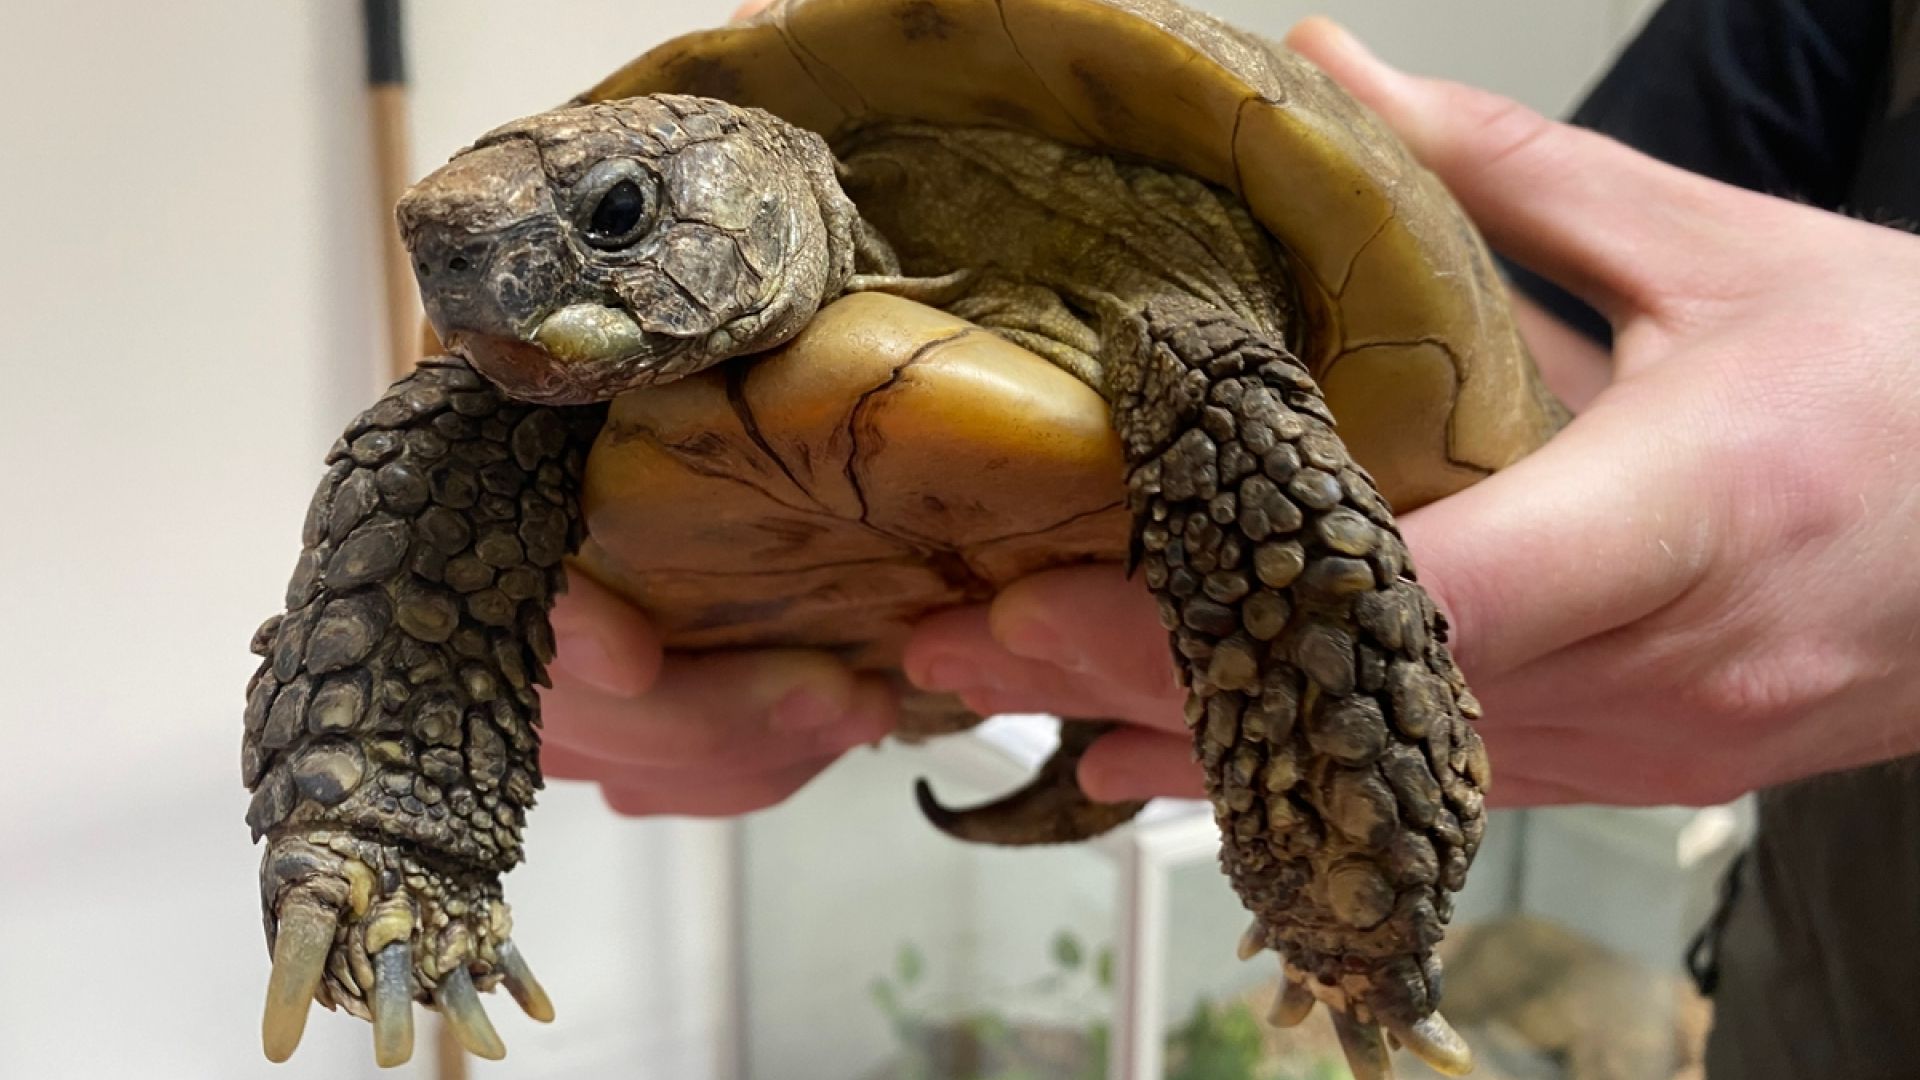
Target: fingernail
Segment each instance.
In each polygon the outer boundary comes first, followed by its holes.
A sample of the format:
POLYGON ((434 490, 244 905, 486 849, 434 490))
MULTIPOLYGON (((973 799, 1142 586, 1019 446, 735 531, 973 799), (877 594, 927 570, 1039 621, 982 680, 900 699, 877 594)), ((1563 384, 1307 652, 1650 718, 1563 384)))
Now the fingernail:
POLYGON ((1301 26, 1323 35, 1337 50, 1346 52, 1357 58, 1378 62, 1377 58, 1359 37, 1344 25, 1326 16, 1312 16, 1302 22, 1301 26))
POLYGON ((1331 28, 1332 35, 1342 48, 1358 57, 1377 62, 1377 58, 1369 46, 1352 31, 1342 24, 1333 21, 1331 28))
POLYGON ((810 687, 802 687, 787 694, 770 711, 768 719, 769 726, 776 731, 794 733, 826 729, 843 720, 844 707, 810 687))
POLYGON ((950 691, 990 684, 978 665, 956 656, 935 656, 927 662, 921 678, 913 680, 920 688, 928 690, 950 691))
POLYGON ((1008 650, 1021 657, 1044 661, 1069 671, 1083 672, 1090 670, 1090 660, 1074 641, 1043 621, 1036 619, 1029 619, 1005 628, 1003 642, 1008 650))
POLYGON ((556 634, 556 651, 552 666, 573 678, 609 693, 624 696, 631 696, 640 692, 632 667, 615 659, 600 639, 590 634, 563 631, 556 634))

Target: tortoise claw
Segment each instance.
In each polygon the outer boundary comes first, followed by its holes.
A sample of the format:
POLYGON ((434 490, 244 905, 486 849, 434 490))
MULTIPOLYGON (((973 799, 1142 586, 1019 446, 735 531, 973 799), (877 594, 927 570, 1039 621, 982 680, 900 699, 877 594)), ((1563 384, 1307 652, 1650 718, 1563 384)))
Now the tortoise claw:
POLYGON ((1265 939, 1265 932, 1261 924, 1256 919, 1243 933, 1238 943, 1237 952, 1238 959, 1243 962, 1251 959, 1266 948, 1265 939))
POLYGON ((1302 983, 1283 976, 1280 987, 1267 1018, 1269 1024, 1277 1028, 1292 1028, 1303 1022, 1311 1012, 1317 1000, 1310 990, 1302 983))
POLYGON ((457 967, 443 977, 434 1001, 445 1017, 456 1039, 468 1053, 490 1060, 499 1060, 505 1057, 505 1047, 485 1013, 471 976, 465 967, 457 967))
POLYGON ((305 896, 290 897, 282 912, 275 937, 270 978, 262 1023, 262 1046, 268 1059, 279 1064, 289 1059, 301 1041, 311 1003, 323 977, 334 940, 338 919, 335 909, 305 896))
POLYGON ((1116 726, 1113 722, 1070 720, 1061 724, 1060 745, 1026 786, 985 804, 961 810, 950 809, 939 802, 925 779, 917 781, 915 794, 920 810, 931 824, 951 836, 965 841, 1013 846, 1068 843, 1091 839, 1128 822, 1144 806, 1144 802, 1100 803, 1080 790, 1077 778, 1078 763, 1090 745, 1116 726))
POLYGON ((524 957, 511 939, 505 939, 498 946, 496 952, 504 984, 528 1016, 541 1023, 551 1023, 555 1017, 555 1011, 549 996, 534 975, 524 957))
POLYGON ((277 838, 263 866, 262 888, 273 949, 273 966, 262 1030, 265 1055, 278 1063, 296 1051, 312 1000, 372 1022, 375 1060, 384 1068, 411 1060, 417 1033, 412 1004, 419 999, 440 1008, 463 1045, 477 1056, 499 1058, 505 1048, 479 1005, 479 991, 504 982, 533 1018, 550 1020, 553 1007, 511 940, 512 914, 491 879, 451 877, 377 841, 346 835, 334 835, 325 847, 298 835, 277 838))
POLYGON ((408 941, 397 941, 385 947, 374 957, 375 983, 370 1005, 373 1016, 373 1031, 376 1062, 382 1068, 405 1064, 412 1056, 414 1041, 412 950, 408 941))
POLYGON ((1389 1025, 1389 1034, 1427 1065, 1448 1076, 1464 1076, 1473 1069, 1472 1053, 1465 1040, 1437 1011, 1410 1025, 1389 1025))
POLYGON ((1357 1021, 1349 1013, 1339 1010, 1330 1010, 1334 1027, 1354 1080, 1392 1080, 1394 1074, 1388 1049, 1379 1025, 1357 1021))

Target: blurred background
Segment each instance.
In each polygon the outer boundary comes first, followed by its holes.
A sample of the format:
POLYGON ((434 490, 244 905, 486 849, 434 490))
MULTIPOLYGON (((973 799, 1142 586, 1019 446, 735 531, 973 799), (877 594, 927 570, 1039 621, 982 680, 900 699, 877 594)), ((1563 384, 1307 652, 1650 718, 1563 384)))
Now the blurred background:
MULTIPOLYGON (((359 3, 222 0, 11 0, 0 20, 0 310, 5 312, 0 499, 8 520, 0 555, 0 1077, 354 1077, 375 1075, 362 1023, 318 1013, 293 1064, 275 1069, 260 1059, 257 1022, 266 969, 236 755, 249 635, 277 606, 323 451, 386 379, 375 193, 359 3)), ((1028 727, 1002 725, 996 738, 934 750, 857 753, 787 806, 742 824, 615 820, 592 791, 557 784, 544 795, 527 866, 510 881, 523 944, 560 1004, 561 1022, 544 1028, 495 1006, 511 1058, 472 1075, 828 1078, 1173 1075, 1219 1079, 1341 1075, 1307 1048, 1247 1057, 1242 998, 1272 973, 1231 963, 1240 919, 1213 866, 1205 815, 1174 805, 1113 843, 1072 851, 1017 855, 959 848, 919 825, 906 792, 911 776, 929 771, 957 798, 1010 785, 1042 749, 1028 727)), ((1541 916, 1575 928, 1577 938, 1528 923, 1519 954, 1625 957, 1613 987, 1664 986, 1741 826, 1728 811, 1510 815, 1496 827, 1462 922, 1541 916)), ((418 0, 407 7, 414 176, 496 123, 555 104, 663 37, 724 19, 735 0, 418 0)), ((1551 113, 1568 108, 1649 6, 1646 0, 1205 0, 1199 6, 1273 36, 1316 9, 1340 17, 1397 64, 1481 83, 1551 113)))

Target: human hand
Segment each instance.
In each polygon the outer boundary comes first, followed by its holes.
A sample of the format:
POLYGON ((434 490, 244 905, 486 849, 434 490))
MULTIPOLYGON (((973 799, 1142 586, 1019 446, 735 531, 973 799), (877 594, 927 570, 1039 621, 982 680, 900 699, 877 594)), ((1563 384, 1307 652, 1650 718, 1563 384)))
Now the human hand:
POLYGON ((746 651, 695 655, 665 653, 657 633, 642 614, 585 575, 571 572, 569 588, 551 613, 559 649, 550 671, 554 685, 542 693, 544 740, 541 763, 547 776, 598 782, 610 807, 626 815, 724 816, 762 809, 785 799, 850 748, 879 740, 897 725, 897 697, 877 676, 857 676, 831 655, 807 650, 746 651))
MULTIPOLYGON (((1714 183, 1474 89, 1393 72, 1327 21, 1309 20, 1288 41, 1376 111, 1453 190, 1495 246, 1588 299, 1614 322, 1616 349, 1608 371, 1594 353, 1544 351, 1554 382, 1591 388, 1577 420, 1543 450, 1480 484, 1401 519, 1424 584, 1452 618, 1457 658, 1486 709, 1482 730, 1497 768, 1496 803, 1708 804, 1763 786, 1920 750, 1920 488, 1909 475, 1920 452, 1920 317, 1911 298, 1920 276, 1920 238, 1714 183)), ((1094 746, 1080 768, 1083 788, 1103 800, 1196 792, 1198 785, 1164 640, 1145 590, 1106 567, 1043 574, 1006 590, 988 609, 946 614, 921 627, 908 652, 908 676, 988 709, 1121 718, 1140 725, 1094 746)))

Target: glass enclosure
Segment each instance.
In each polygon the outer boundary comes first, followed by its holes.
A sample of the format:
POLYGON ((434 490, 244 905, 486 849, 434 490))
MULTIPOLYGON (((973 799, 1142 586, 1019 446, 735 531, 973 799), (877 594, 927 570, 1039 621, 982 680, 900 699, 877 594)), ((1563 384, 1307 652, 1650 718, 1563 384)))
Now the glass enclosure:
MULTIPOLYGON (((1323 1012, 1289 1032, 1265 1024, 1279 969, 1271 953, 1241 964, 1233 956, 1247 917, 1216 865, 1217 832, 1204 804, 1161 801, 1132 825, 1094 844, 1027 850, 987 849, 946 840, 920 819, 909 794, 914 778, 927 775, 946 802, 963 805, 1018 785, 1049 749, 1051 723, 1038 718, 1001 718, 978 737, 854 756, 787 806, 748 821, 740 836, 739 1024, 742 1074, 752 1080, 1119 1080, 1343 1080, 1349 1076, 1323 1012)), ((1496 814, 1445 945, 1447 1014, 1471 1042, 1486 1080, 1664 1080, 1696 1075, 1709 1015, 1681 968, 1690 937, 1710 912, 1720 874, 1744 837, 1737 807, 1701 811, 1556 810, 1496 814)), ((1401 1054, 1402 1077, 1438 1076, 1401 1054)))

